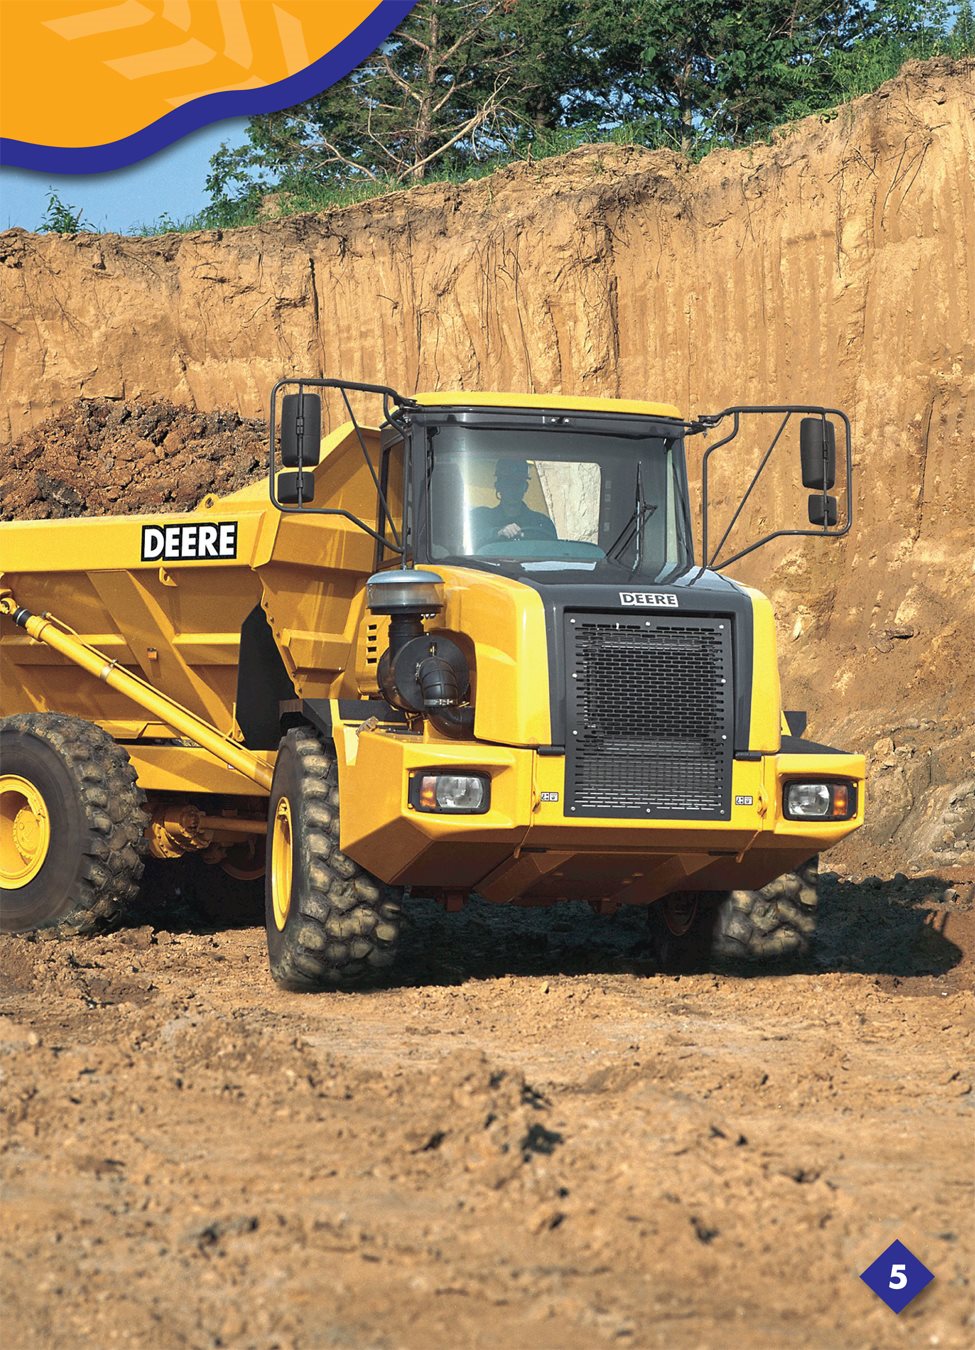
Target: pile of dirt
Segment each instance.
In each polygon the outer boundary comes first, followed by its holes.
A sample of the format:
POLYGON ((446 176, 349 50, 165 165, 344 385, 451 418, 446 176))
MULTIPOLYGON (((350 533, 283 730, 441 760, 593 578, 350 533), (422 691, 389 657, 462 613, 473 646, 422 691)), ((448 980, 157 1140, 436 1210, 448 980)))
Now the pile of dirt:
POLYGON ((161 401, 131 402, 101 399, 78 399, 20 437, 0 462, 0 520, 55 519, 88 515, 191 510, 209 492, 223 494, 234 491, 267 471, 267 423, 228 411, 203 412, 161 401))

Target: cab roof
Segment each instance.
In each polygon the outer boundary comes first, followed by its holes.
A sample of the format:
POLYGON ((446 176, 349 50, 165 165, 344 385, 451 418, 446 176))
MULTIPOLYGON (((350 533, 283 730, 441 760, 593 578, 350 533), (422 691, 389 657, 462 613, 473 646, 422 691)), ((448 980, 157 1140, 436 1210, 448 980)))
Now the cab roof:
POLYGON ((462 406, 468 407, 517 408, 539 408, 582 412, 628 414, 680 419, 680 412, 674 405, 654 402, 608 398, 585 398, 565 396, 518 393, 476 393, 461 391, 436 392, 414 395, 415 402, 423 406, 436 407, 462 406))

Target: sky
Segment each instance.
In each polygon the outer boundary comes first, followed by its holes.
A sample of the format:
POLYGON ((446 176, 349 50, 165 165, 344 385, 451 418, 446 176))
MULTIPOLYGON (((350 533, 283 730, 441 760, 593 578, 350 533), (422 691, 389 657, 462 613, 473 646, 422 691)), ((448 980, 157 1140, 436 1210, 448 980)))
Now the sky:
POLYGON ((212 124, 126 169, 91 175, 59 175, 0 167, 0 228, 20 226, 31 231, 38 228, 46 212, 48 195, 52 188, 65 205, 82 210, 85 221, 99 231, 126 233, 157 221, 165 214, 177 221, 200 210, 208 202, 205 185, 211 157, 223 142, 242 145, 246 138, 246 117, 212 124))

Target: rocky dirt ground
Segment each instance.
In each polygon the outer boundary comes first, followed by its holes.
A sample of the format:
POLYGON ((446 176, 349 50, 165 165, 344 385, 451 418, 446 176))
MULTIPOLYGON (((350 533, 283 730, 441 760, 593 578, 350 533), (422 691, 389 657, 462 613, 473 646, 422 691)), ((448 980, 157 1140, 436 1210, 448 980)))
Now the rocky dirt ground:
POLYGON ((653 969, 640 912, 602 920, 580 907, 508 912, 477 904, 448 917, 430 902, 414 905, 396 980, 384 990, 312 998, 278 992, 269 982, 260 927, 214 928, 191 904, 192 886, 164 902, 158 873, 125 928, 109 936, 63 943, 0 938, 2 1091, 7 1115, 0 1157, 7 1239, 2 1260, 4 1344, 15 1350, 86 1346, 301 1348, 678 1346, 962 1347, 971 1335, 972 878, 826 879, 822 941, 808 968, 777 976, 662 977, 653 969), (857 1278, 894 1237, 902 1240, 936 1273, 934 1283, 897 1318, 857 1278))

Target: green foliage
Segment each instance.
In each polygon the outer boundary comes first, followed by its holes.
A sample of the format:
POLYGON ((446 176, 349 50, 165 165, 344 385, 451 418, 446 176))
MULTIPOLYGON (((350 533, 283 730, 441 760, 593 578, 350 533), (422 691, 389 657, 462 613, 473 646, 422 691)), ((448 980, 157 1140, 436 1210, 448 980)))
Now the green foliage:
POLYGON ((512 160, 559 154, 589 141, 673 148, 697 159, 714 147, 744 145, 790 120, 831 109, 893 77, 905 60, 975 52, 972 0, 862 0, 469 0, 420 0, 399 29, 367 62, 338 84, 298 107, 250 119, 245 147, 221 147, 210 163, 208 208, 188 222, 161 221, 164 228, 227 228, 281 215, 347 205, 424 181, 457 181, 481 176, 512 160))
POLYGON ((909 56, 932 56, 945 36, 948 13, 944 0, 856 0, 852 3, 815 0, 624 0, 615 48, 610 50, 608 66, 618 72, 619 88, 634 117, 657 127, 665 140, 696 157, 717 145, 734 146, 767 133, 782 122, 831 106, 889 79, 909 56))
POLYGON ((947 45, 947 50, 950 55, 958 57, 975 54, 975 13, 973 9, 972 0, 963 0, 957 7, 955 21, 947 45))
POLYGON ((83 219, 83 210, 63 203, 52 186, 48 191, 46 212, 37 228, 38 233, 53 233, 66 234, 95 229, 93 225, 83 219))

